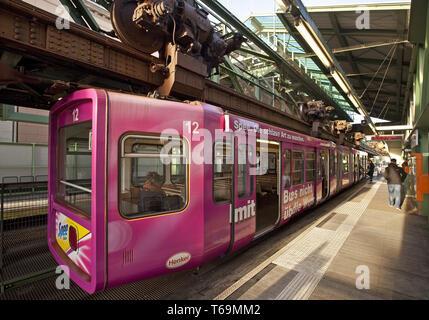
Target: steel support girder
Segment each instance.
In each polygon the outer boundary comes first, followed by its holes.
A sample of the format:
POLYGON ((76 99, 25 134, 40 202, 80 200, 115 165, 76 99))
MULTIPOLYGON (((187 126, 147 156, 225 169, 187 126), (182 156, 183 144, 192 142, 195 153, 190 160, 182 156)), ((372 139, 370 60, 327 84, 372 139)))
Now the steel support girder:
MULTIPOLYGON (((398 52, 397 57, 397 79, 396 77, 397 83, 396 104, 396 108, 399 118, 401 115, 401 108, 400 110, 401 104, 402 80, 403 70, 402 65, 404 56, 404 52, 405 50, 403 46, 399 47, 401 48, 397 48, 398 52)), ((398 33, 398 37, 402 37, 406 36, 405 32, 404 31, 406 26, 407 18, 405 15, 400 15, 402 14, 398 13, 398 26, 399 24, 398 33)))
MULTIPOLYGON (((398 41, 394 40, 396 41, 380 42, 364 43, 362 44, 337 48, 331 50, 335 55, 342 53, 368 49, 373 48, 384 46, 389 46, 393 45, 398 44, 408 43, 408 40, 402 40, 398 41)), ((316 55, 314 54, 303 54, 302 57, 313 57, 316 55)), ((380 64, 381 62, 383 60, 380 60, 380 64)))
MULTIPOLYGON (((228 66, 220 65, 220 68, 224 69, 225 71, 230 77, 234 87, 235 87, 234 82, 238 83, 239 89, 235 89, 241 93, 245 93, 238 81, 236 77, 240 77, 245 81, 250 83, 254 86, 262 90, 280 100, 282 100, 286 103, 291 103, 285 99, 277 90, 271 91, 267 88, 263 86, 254 79, 250 79, 250 78, 245 76, 243 71, 235 66, 230 62, 228 63, 229 59, 226 59, 225 64, 228 66)), ((292 101, 295 112, 299 114, 296 103, 291 96, 288 95, 288 98, 292 101)), ((260 100, 257 96, 256 99, 260 100)))
MULTIPOLYGON (((347 47, 349 45, 347 40, 342 34, 342 32, 337 18, 335 14, 331 12, 330 11, 329 16, 329 17, 335 31, 335 34, 340 43, 343 47, 347 47)), ((354 73, 359 73, 360 71, 356 63, 353 59, 353 55, 349 52, 346 53, 348 61, 351 65, 354 73)), ((364 87, 365 86, 363 81, 361 77, 359 75, 359 82, 362 87, 364 87)))
MULTIPOLYGON (((387 29, 389 30, 377 29, 365 29, 361 30, 355 29, 342 29, 342 34, 345 36, 368 36, 381 37, 379 36, 388 37, 393 37, 397 35, 397 29, 393 30, 387 29)), ((328 28, 320 28, 319 31, 323 34, 328 36, 336 34, 334 29, 328 28)), ((409 32, 406 28, 405 32, 409 32)))
MULTIPOLYGON (((299 33, 295 31, 295 28, 289 23, 288 18, 284 15, 287 13, 277 13, 277 15, 282 23, 288 31, 303 48, 309 47, 301 37, 299 33)), ((334 102, 333 106, 337 105, 339 109, 339 111, 336 107, 336 111, 342 113, 343 115, 346 114, 346 116, 339 116, 342 118, 346 119, 347 121, 351 121, 351 119, 345 111, 338 104, 334 102)), ((318 59, 317 59, 313 61, 319 66, 320 70, 325 70, 325 72, 328 72, 318 59)), ((343 72, 341 68, 337 62, 336 64, 341 72, 343 72)), ((343 93, 342 95, 345 100, 346 98, 344 94, 343 93)))
POLYGON ((23 113, 14 111, 14 106, 10 105, 0 105, 2 108, 2 120, 5 121, 13 121, 24 122, 42 124, 48 124, 49 122, 49 117, 47 116, 31 114, 23 113))
MULTIPOLYGON (((376 65, 378 66, 382 64, 384 60, 380 59, 369 58, 357 57, 353 56, 353 60, 357 63, 361 63, 365 64, 376 65)), ((344 61, 348 61, 348 57, 342 55, 338 55, 337 54, 336 59, 341 62, 344 61)), ((392 64, 398 64, 398 59, 392 59, 392 64)), ((400 65, 403 67, 409 67, 409 64, 403 63, 400 65)))
POLYGON ((76 23, 89 28, 95 31, 99 31, 100 27, 83 1, 84 0, 59 0, 63 5, 66 9, 67 7, 70 15, 76 23))
MULTIPOLYGON (((345 73, 336 59, 323 37, 320 31, 317 27, 307 11, 301 0, 294 0, 293 4, 287 0, 283 0, 286 7, 289 7, 291 15, 295 18, 299 16, 303 18, 311 28, 313 33, 319 40, 321 44, 324 48, 332 60, 334 64, 336 70, 343 75, 345 75, 345 73)), ((374 128, 371 130, 376 131, 375 127, 369 115, 365 117, 369 124, 370 128, 374 128)), ((298 39, 301 39, 301 43, 303 43, 304 47, 308 47, 305 40, 299 35, 298 39)), ((353 87, 349 82, 351 89, 351 94, 358 97, 353 87)), ((348 99, 347 95, 341 89, 340 93, 341 92, 346 99, 348 99)), ((290 25, 288 23, 285 27, 290 29, 290 25)), ((318 62, 320 68, 321 62, 316 59, 318 62)), ((321 69, 323 70, 326 68, 322 66, 321 69)), ((355 105, 350 104, 354 109, 355 105)), ((287 20, 284 17, 283 20, 287 20)))
MULTIPOLYGON (((301 69, 293 62, 285 59, 270 47, 266 42, 253 32, 237 18, 234 16, 216 0, 199 0, 202 2, 233 27, 256 45, 270 57, 277 65, 281 73, 287 76, 288 79, 294 82, 298 82, 302 84, 302 91, 312 96, 316 99, 321 99, 327 104, 336 105, 335 101, 329 97, 327 93, 322 89, 301 69)), ((340 108, 340 110, 336 109, 337 113, 342 117, 350 121, 350 117, 340 108)))
POLYGON ((229 57, 224 57, 225 62, 223 63, 229 68, 224 68, 225 72, 228 74, 233 86, 238 92, 243 93, 244 93, 244 91, 238 80, 237 75, 235 75, 239 73, 239 69, 234 66, 230 60, 229 57))

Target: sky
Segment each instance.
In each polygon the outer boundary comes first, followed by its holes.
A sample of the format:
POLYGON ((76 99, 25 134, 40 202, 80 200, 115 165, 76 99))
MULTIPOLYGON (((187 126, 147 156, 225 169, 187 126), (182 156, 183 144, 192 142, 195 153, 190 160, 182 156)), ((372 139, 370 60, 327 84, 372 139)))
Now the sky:
MULTIPOLYGON (((243 20, 247 18, 251 13, 264 13, 273 12, 274 8, 279 8, 275 0, 219 0, 225 6, 240 19, 243 20)), ((338 5, 361 4, 386 3, 409 2, 411 1, 407 0, 302 0, 305 6, 323 6, 338 5)))

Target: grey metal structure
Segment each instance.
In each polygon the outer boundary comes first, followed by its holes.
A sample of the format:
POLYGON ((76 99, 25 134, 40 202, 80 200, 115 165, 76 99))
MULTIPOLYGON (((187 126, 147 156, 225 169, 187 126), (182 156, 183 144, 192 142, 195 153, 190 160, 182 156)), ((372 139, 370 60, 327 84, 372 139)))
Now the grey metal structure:
MULTIPOLYGON (((361 100, 370 116, 389 120, 395 123, 401 123, 403 111, 406 107, 403 103, 409 89, 407 87, 408 71, 411 59, 412 46, 408 41, 408 30, 410 10, 410 1, 402 3, 378 4, 361 6, 355 5, 347 5, 327 7, 314 7, 308 9, 308 14, 317 26, 320 33, 325 40, 328 47, 332 49, 336 59, 361 100), (364 24, 366 16, 368 19, 368 25, 364 24)), ((291 27, 292 33, 297 34, 291 27)), ((286 18, 284 14, 279 16, 286 18)))

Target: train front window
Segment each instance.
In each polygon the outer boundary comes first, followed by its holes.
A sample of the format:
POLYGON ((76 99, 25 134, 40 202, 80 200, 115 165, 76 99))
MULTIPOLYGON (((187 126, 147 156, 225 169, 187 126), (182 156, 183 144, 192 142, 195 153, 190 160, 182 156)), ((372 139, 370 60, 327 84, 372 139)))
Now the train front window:
POLYGON ((343 155, 343 173, 348 173, 349 171, 349 155, 343 155))
POLYGON ((132 218, 156 215, 156 214, 179 211, 185 207, 187 202, 187 155, 185 142, 179 137, 169 137, 131 134, 126 136, 121 140, 120 179, 119 207, 121 215, 127 218, 132 218))
POLYGON ((57 171, 57 199, 78 210, 87 216, 91 216, 91 186, 92 164, 92 122, 89 121, 60 128, 59 133, 59 139, 57 171))

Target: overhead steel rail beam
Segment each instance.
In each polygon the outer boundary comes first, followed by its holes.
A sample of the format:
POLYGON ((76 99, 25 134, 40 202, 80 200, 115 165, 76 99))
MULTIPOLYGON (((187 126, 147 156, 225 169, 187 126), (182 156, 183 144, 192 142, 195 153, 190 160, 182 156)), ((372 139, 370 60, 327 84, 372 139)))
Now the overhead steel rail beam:
MULTIPOLYGON (((68 72, 77 72, 101 82, 106 79, 114 83, 125 84, 121 91, 136 94, 135 88, 142 88, 139 93, 146 93, 160 86, 163 80, 160 74, 150 72, 150 63, 162 63, 159 59, 135 50, 120 42, 74 23, 70 23, 70 28, 59 30, 55 27, 57 16, 24 2, 16 0, 0 0, 0 50, 19 54, 29 60, 34 60, 68 72)), ((195 72, 180 67, 175 75, 181 82, 180 90, 173 91, 173 95, 177 98, 190 100, 197 99, 223 108, 228 111, 277 126, 286 126, 292 130, 310 135, 312 126, 298 118, 207 79, 196 78, 195 72)), ((88 87, 101 87, 90 83, 68 82, 58 74, 42 74, 34 77, 29 69, 23 71, 17 79, 8 78, 8 74, 0 72, 0 103, 11 104, 49 110, 58 97, 58 93, 52 95, 49 90, 63 86, 71 90, 88 87), (9 87, 8 84, 23 80, 28 79, 38 86, 47 85, 47 90, 40 92, 39 96, 31 96, 29 92, 9 87)), ((338 139, 326 130, 322 130, 320 138, 334 141, 338 139)), ((102 88, 119 90, 112 85, 102 88)), ((346 141, 344 145, 353 146, 350 142, 346 141)))
POLYGON ((253 32, 244 24, 239 19, 234 16, 223 6, 217 0, 197 0, 197 3, 207 6, 244 36, 250 40, 270 57, 276 64, 281 72, 288 77, 288 80, 301 83, 302 91, 312 96, 313 98, 323 100, 325 104, 334 106, 336 111, 341 118, 351 121, 350 116, 308 75, 294 62, 291 60, 287 60, 269 46, 266 42, 253 32))

